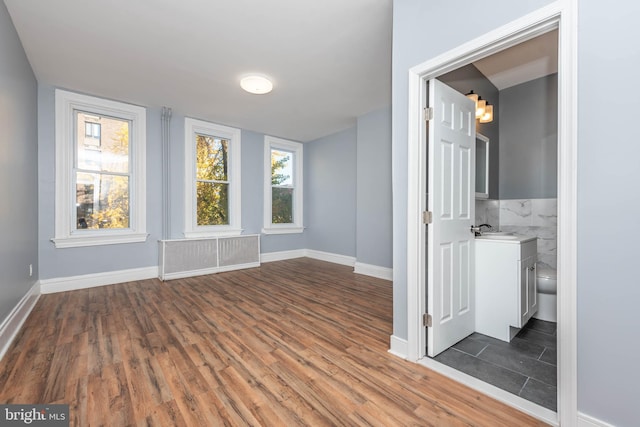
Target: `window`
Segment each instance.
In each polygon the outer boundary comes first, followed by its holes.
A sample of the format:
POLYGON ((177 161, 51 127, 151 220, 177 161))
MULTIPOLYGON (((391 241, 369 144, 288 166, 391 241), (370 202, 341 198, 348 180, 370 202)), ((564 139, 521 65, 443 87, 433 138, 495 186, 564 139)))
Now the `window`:
POLYGON ((60 90, 56 90, 56 157, 55 234, 53 241, 58 248, 138 242, 143 242, 147 239, 146 226, 145 162, 146 138, 146 110, 140 107, 60 90))
POLYGON ((185 170, 186 174, 185 203, 185 238, 230 235, 239 235, 241 231, 241 214, 240 149, 241 133, 239 129, 228 127, 190 118, 185 118, 185 170))
MULTIPOLYGON (((101 128, 101 124, 87 121, 85 121, 85 137, 87 138, 100 139, 101 128)), ((99 120, 99 118, 95 117, 90 117, 86 116, 85 120, 91 119, 95 120, 99 120)))
POLYGON ((265 137, 264 168, 265 172, 264 225, 263 232, 267 234, 301 233, 303 229, 303 175, 302 171, 303 157, 303 147, 301 143, 294 142, 268 136, 265 137))

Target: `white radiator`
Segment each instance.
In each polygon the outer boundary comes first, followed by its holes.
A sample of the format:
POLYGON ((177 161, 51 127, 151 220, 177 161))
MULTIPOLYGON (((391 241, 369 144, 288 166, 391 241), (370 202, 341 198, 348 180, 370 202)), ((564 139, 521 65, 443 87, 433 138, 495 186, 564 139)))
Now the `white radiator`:
POLYGON ((159 279, 168 280, 246 268, 256 267, 260 265, 260 248, 259 235, 241 235, 243 236, 197 239, 159 240, 159 279))

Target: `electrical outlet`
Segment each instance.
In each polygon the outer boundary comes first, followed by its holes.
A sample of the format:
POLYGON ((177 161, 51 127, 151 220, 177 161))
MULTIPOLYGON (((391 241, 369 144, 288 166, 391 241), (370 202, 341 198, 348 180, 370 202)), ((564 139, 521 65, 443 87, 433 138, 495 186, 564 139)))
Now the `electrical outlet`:
POLYGON ((31 264, 29 264, 29 277, 32 277, 33 273, 33 265, 31 264))

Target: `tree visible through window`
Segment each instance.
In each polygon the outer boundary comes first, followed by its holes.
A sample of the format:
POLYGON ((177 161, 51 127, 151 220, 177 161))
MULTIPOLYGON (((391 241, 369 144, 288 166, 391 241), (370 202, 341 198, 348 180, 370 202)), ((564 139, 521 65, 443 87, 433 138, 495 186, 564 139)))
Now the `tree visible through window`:
POLYGON ((290 224, 294 222, 293 209, 294 187, 293 174, 292 170, 293 166, 293 153, 281 150, 271 149, 271 181, 272 189, 271 193, 272 201, 272 224, 290 224))
POLYGON ((130 169, 129 142, 130 121, 107 117, 88 116, 85 112, 77 111, 75 115, 76 121, 76 130, 75 182, 76 190, 76 229, 127 229, 130 223, 129 198, 130 169), (97 145, 86 139, 89 130, 92 138, 101 138, 101 129, 104 133, 104 139, 97 145))
POLYGON ((303 216, 303 144, 270 136, 265 136, 264 143, 264 199, 263 234, 277 234, 300 233, 304 232, 303 216))
POLYGON ((196 238, 241 235, 242 231, 241 190, 241 133, 239 129, 187 117, 185 121, 185 143, 184 234, 185 238, 196 238))
POLYGON ((206 135, 196 134, 196 182, 197 204, 197 226, 212 225, 229 225, 229 187, 228 164, 228 152, 229 140, 206 135))
POLYGON ((57 248, 64 248, 146 242, 148 235, 146 228, 146 109, 142 107, 56 89, 55 94, 55 235, 52 240, 57 248))

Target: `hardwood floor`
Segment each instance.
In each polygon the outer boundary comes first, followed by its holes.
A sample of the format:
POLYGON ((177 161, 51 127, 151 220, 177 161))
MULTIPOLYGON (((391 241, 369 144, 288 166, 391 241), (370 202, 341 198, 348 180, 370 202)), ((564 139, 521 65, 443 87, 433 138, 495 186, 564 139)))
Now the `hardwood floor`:
POLYGON ((392 283, 352 273, 351 268, 304 258, 265 264, 259 268, 171 281, 148 280, 42 296, 0 366, 0 403, 70 403, 71 425, 208 426, 296 426, 300 425, 453 426, 533 426, 545 424, 418 365, 400 359, 387 353, 392 327, 392 283))

